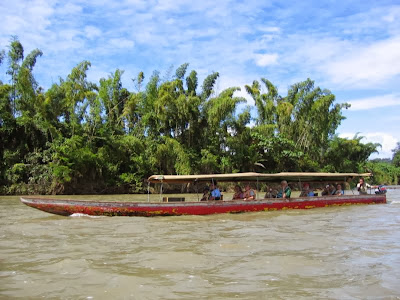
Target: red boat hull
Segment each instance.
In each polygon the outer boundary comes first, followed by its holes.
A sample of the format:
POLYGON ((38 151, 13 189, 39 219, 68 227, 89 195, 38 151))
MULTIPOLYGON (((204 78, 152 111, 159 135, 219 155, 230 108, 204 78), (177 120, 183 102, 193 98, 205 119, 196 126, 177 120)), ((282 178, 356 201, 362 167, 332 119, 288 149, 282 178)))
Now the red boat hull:
POLYGON ((344 196, 335 196, 304 198, 297 198, 287 202, 271 199, 248 201, 239 200, 235 201, 182 202, 176 203, 132 202, 110 202, 88 201, 62 200, 25 197, 20 199, 24 204, 43 211, 59 215, 68 216, 74 214, 84 214, 96 216, 160 216, 183 215, 203 215, 227 213, 235 213, 282 210, 293 209, 308 209, 321 207, 340 206, 362 204, 377 204, 386 203, 386 195, 348 195, 344 196))

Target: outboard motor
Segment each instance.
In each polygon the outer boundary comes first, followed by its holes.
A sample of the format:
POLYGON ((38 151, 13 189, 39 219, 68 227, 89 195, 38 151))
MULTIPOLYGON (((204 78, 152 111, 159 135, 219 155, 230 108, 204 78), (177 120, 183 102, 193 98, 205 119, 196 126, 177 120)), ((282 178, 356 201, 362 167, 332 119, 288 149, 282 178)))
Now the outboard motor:
POLYGON ((386 194, 387 190, 385 186, 383 185, 379 185, 375 190, 375 194, 386 194))

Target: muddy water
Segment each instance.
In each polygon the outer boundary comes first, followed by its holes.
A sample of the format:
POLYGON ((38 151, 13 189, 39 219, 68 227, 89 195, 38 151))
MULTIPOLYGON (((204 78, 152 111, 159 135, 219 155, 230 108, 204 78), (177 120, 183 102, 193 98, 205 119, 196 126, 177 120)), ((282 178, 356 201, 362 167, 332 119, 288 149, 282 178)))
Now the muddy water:
MULTIPOLYGON (((389 190, 388 195, 389 205, 366 205, 306 210, 252 213, 233 215, 163 217, 148 218, 134 217, 89 217, 85 216, 65 217, 52 215, 24 206, 17 197, 0 197, 0 299, 20 298, 39 299, 192 299, 204 298, 213 299, 301 299, 320 298, 343 299, 400 299, 400 190, 389 190)), ((90 199, 109 200, 110 196, 94 196, 90 199)), ((135 197, 131 195, 124 199, 135 197)))

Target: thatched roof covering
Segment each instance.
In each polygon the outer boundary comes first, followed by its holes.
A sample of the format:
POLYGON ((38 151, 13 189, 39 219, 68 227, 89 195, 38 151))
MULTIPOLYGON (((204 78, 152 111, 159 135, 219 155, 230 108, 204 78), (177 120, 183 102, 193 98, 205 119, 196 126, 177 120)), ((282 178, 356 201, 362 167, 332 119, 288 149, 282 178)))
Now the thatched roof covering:
POLYGON ((278 182, 282 180, 293 181, 318 181, 322 182, 333 181, 344 181, 349 178, 358 177, 369 177, 373 175, 370 173, 331 173, 299 172, 286 172, 269 174, 249 172, 247 173, 217 174, 182 175, 153 175, 148 178, 148 181, 154 183, 179 183, 200 182, 223 181, 239 182, 250 181, 263 181, 278 182))

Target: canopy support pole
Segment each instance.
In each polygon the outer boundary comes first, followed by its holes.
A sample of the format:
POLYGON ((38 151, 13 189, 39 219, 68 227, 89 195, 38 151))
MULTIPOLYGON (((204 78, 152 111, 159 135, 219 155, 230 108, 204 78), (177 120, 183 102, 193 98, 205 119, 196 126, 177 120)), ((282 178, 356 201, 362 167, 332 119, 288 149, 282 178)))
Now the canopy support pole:
MULTIPOLYGON (((349 185, 350 191, 351 189, 353 196, 354 194, 354 189, 352 188, 351 187, 350 181, 349 183, 348 180, 350 178, 346 178, 346 181, 349 185)), ((354 178, 351 178, 351 182, 352 180, 354 178)))
POLYGON ((162 202, 163 187, 163 182, 161 182, 160 195, 160 202, 162 202))
POLYGON ((299 177, 299 188, 302 194, 303 190, 302 183, 301 184, 301 180, 299 177))
POLYGON ((149 203, 150 201, 150 196, 149 198, 150 190, 150 181, 148 181, 147 194, 147 199, 149 203))
POLYGON ((195 179, 194 184, 195 189, 197 196, 197 201, 199 202, 200 201, 199 197, 198 188, 197 182, 195 179))

